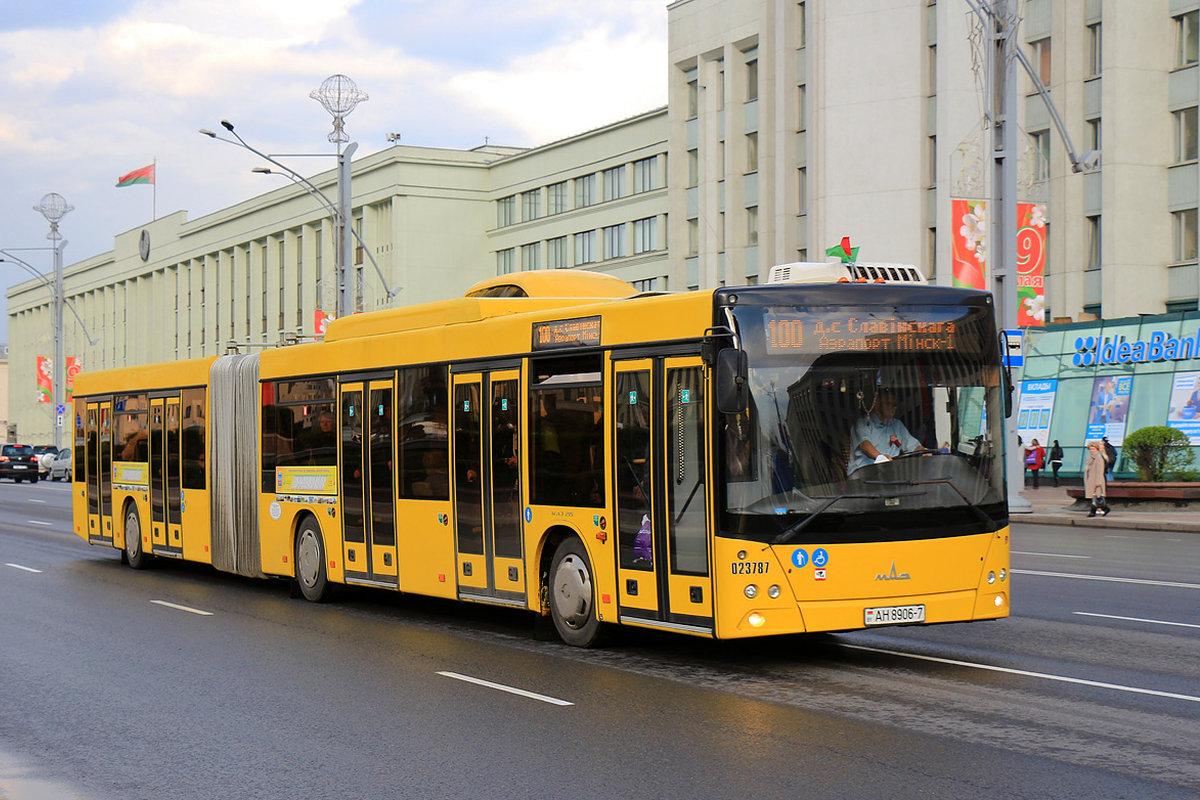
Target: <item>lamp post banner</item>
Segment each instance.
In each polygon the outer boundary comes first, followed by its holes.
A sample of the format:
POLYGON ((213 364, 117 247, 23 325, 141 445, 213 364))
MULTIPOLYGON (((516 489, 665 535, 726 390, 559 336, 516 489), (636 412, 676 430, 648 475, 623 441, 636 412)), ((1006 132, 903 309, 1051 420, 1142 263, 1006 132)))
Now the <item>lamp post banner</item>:
MULTIPOLYGON (((1046 208, 1044 204, 1017 202, 1018 229, 1016 234, 1017 325, 1022 328, 1043 326, 1045 303, 1044 280, 1046 244, 1046 208)), ((954 286, 984 290, 988 287, 987 262, 990 246, 987 240, 987 202, 982 200, 954 199, 952 203, 952 277, 954 286)))
MULTIPOLYGON (((53 402, 53 358, 45 356, 37 356, 37 375, 38 403, 49 404, 53 402)), ((68 401, 72 399, 74 378, 82 369, 82 362, 77 357, 65 357, 66 373, 64 398, 68 401)))

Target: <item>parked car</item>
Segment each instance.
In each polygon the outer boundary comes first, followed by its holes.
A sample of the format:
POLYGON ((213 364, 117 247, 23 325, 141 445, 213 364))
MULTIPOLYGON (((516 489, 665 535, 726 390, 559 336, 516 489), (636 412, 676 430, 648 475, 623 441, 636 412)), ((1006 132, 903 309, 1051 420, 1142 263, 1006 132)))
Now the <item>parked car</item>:
POLYGON ((4 444, 0 449, 0 478, 9 478, 19 483, 25 480, 32 482, 37 482, 39 475, 38 456, 34 453, 34 446, 17 444, 4 444))
POLYGON ((70 483, 73 479, 73 469, 72 450, 68 448, 59 452, 50 463, 49 472, 49 479, 53 481, 65 480, 70 483))
POLYGON ((50 465, 58 451, 58 447, 51 445, 33 445, 34 453, 38 456, 39 476, 43 478, 48 477, 50 465))

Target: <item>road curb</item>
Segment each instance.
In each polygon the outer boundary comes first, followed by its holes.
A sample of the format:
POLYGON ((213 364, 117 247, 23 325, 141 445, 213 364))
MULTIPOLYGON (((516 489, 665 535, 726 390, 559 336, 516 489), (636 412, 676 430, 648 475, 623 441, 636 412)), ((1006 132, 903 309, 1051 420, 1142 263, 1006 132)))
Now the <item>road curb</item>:
POLYGON ((1200 533, 1200 523, 1184 521, 1174 521, 1140 520, 1125 514, 1100 518, 1090 518, 1084 515, 1036 513, 1014 513, 1010 515, 1010 523, 1070 526, 1075 527, 1108 528, 1127 530, 1134 530, 1200 533))

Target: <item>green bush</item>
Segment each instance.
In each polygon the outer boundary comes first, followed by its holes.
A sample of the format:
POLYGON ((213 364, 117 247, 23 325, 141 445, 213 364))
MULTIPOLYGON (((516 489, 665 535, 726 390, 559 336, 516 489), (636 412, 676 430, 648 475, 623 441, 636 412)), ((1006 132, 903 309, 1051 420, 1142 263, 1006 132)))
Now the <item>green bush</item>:
POLYGON ((1194 454, 1187 435, 1174 428, 1163 426, 1152 426, 1139 429, 1125 438, 1122 447, 1126 457, 1137 465, 1140 479, 1146 481, 1166 481, 1169 475, 1179 480, 1193 480, 1196 472, 1188 468, 1194 462, 1194 454))

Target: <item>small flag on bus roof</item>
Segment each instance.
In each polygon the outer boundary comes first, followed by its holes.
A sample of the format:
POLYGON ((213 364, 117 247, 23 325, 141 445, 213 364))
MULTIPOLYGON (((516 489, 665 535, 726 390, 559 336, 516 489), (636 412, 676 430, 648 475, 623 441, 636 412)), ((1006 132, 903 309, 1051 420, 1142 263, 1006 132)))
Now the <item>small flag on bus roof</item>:
POLYGON ((118 187, 123 187, 138 184, 155 184, 155 164, 152 164, 133 171, 118 178, 116 185, 118 187))
POLYGON ((826 255, 836 257, 841 259, 842 263, 856 263, 859 247, 851 247, 849 236, 844 236, 839 245, 826 249, 826 255))

